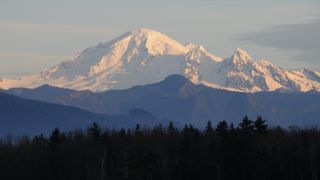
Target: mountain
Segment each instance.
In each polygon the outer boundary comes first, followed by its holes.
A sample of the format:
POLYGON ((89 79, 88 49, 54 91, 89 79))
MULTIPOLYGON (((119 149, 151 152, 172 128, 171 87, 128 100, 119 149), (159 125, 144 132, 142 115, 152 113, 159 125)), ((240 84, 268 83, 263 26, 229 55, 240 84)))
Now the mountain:
MULTIPOLYGON (((133 127, 138 123, 142 125, 154 125, 159 123, 156 117, 141 109, 131 109, 130 112, 122 115, 110 115, 94 113, 88 111, 73 107, 62 105, 48 103, 32 100, 28 100, 1 92, 0 93, 0 112, 1 116, 0 125, 0 136, 8 133, 18 135, 34 135, 42 133, 47 134, 51 132, 54 128, 58 127, 63 130, 73 130, 79 128, 85 128, 92 124, 94 121, 99 123, 104 127, 112 128, 133 127)), ((44 91, 44 94, 48 93, 50 91, 44 91)))
POLYGON ((161 81, 153 84, 137 86, 123 90, 112 90, 104 92, 95 93, 90 91, 81 91, 62 89, 56 87, 44 86, 34 89, 17 88, 8 90, 7 92, 18 96, 77 107, 97 113, 115 114, 126 114, 133 108, 143 109, 149 112, 165 122, 170 120, 178 122, 181 125, 191 123, 196 126, 204 127, 208 120, 215 122, 225 119, 236 124, 247 114, 250 118, 255 118, 259 115, 263 116, 272 125, 281 125, 287 127, 292 125, 305 126, 319 125, 320 107, 320 94, 318 91, 300 92, 289 92, 284 89, 280 89, 276 91, 268 92, 248 93, 238 92, 212 88, 202 85, 198 85, 181 75, 172 75, 161 81))
POLYGON ((315 71, 305 69, 290 71, 275 65, 267 61, 257 61, 251 58, 249 54, 244 50, 237 48, 231 57, 223 59, 208 52, 203 46, 190 43, 185 46, 167 36, 158 32, 148 29, 139 29, 128 32, 110 41, 100 43, 92 47, 86 49, 75 55, 71 60, 65 61, 38 74, 21 77, 20 79, 0 79, 0 87, 6 89, 17 87, 21 87, 34 88, 46 84, 63 88, 68 88, 78 90, 89 90, 97 92, 101 92, 106 90, 125 89, 138 85, 144 85, 157 82, 172 74, 182 74, 194 83, 227 90, 247 92, 272 91, 281 88, 290 91, 299 91, 320 90, 320 73, 315 71))

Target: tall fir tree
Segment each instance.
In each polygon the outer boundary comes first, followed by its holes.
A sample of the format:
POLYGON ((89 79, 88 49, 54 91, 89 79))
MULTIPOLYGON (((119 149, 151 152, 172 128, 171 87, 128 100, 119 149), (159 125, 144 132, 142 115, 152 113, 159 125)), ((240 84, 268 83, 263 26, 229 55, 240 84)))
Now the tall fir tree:
POLYGON ((266 134, 268 131, 268 125, 267 125, 265 120, 263 120, 261 116, 258 116, 255 122, 254 121, 254 125, 255 133, 259 135, 266 134))
POLYGON ((205 131, 206 134, 209 135, 213 133, 213 129, 211 121, 208 121, 207 124, 205 131))
POLYGON ((170 121, 168 126, 167 131, 169 135, 174 135, 178 134, 178 130, 174 125, 172 121, 170 121))
POLYGON ((224 119, 223 121, 221 121, 217 124, 216 131, 218 135, 222 136, 227 134, 229 125, 228 124, 224 119))
POLYGON ((90 128, 88 130, 89 137, 91 137, 95 143, 100 139, 101 133, 101 129, 99 125, 95 122, 94 122, 90 128))
POLYGON ((49 146, 51 149, 55 149, 58 144, 60 143, 61 139, 60 134, 60 130, 57 128, 55 128, 52 132, 49 139, 49 146))
POLYGON ((242 120, 240 124, 239 123, 240 131, 244 134, 253 134, 254 132, 254 126, 253 121, 249 120, 249 119, 246 115, 242 120))

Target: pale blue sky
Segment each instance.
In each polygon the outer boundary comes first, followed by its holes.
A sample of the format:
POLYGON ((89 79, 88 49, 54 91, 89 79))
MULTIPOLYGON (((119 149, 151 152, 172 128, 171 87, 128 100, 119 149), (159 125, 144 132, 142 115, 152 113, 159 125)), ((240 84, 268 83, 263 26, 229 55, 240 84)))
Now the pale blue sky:
POLYGON ((223 58, 230 56, 237 47, 245 48, 255 59, 267 59, 278 65, 289 68, 307 67, 320 70, 320 43, 320 0, 277 0, 165 0, 160 1, 146 0, 110 0, 106 1, 98 0, 93 1, 75 0, 0 0, 0 77, 19 76, 19 74, 40 72, 44 68, 49 67, 69 58, 79 51, 102 41, 107 41, 129 30, 140 28, 150 28, 161 32, 183 43, 191 42, 204 45, 208 51, 223 58))

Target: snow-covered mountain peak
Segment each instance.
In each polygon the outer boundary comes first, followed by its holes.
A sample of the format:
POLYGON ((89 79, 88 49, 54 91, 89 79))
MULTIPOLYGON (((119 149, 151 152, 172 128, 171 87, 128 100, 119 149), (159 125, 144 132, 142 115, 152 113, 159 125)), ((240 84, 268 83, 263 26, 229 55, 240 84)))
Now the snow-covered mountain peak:
POLYGON ((198 52, 208 53, 206 49, 201 45, 195 45, 194 48, 191 49, 198 52))
POLYGON ((164 34, 150 29, 138 29, 127 32, 107 42, 101 42, 78 53, 74 57, 55 66, 45 70, 38 74, 22 77, 18 79, 0 79, 0 88, 25 87, 32 88, 47 84, 54 86, 79 90, 83 90, 102 91, 114 89, 125 89, 137 85, 143 85, 153 83, 164 79, 168 76, 174 74, 182 74, 194 83, 201 83, 209 86, 223 88, 230 90, 250 92, 265 91, 270 91, 281 88, 285 88, 294 91, 308 91, 312 89, 320 91, 320 73, 315 71, 305 69, 293 71, 286 70, 267 61, 254 61, 244 49, 237 48, 232 56, 224 60, 208 52, 203 46, 190 43, 185 46, 164 34))
POLYGON ((189 50, 190 50, 196 47, 196 45, 190 42, 186 44, 185 47, 189 50))
POLYGON ((91 77, 99 74, 104 73, 117 66, 119 67, 125 64, 132 62, 142 65, 146 65, 150 60, 157 56, 177 56, 186 54, 189 50, 180 43, 161 33, 150 29, 139 29, 127 32, 112 40, 107 42, 102 42, 92 47, 88 48, 77 54, 69 61, 63 62, 53 67, 42 72, 47 77, 55 77, 53 78, 65 77, 68 79, 73 79, 79 76, 86 77, 91 77))
POLYGON ((258 61, 258 63, 264 66, 275 66, 273 63, 267 60, 263 59, 263 60, 258 61))
POLYGON ((135 46, 140 46, 140 48, 144 48, 149 54, 154 56, 159 55, 167 55, 165 54, 180 55, 185 53, 189 50, 188 49, 178 42, 164 34, 161 33, 150 29, 142 28, 144 29, 139 29, 131 31, 122 35, 122 39, 126 39, 129 38, 133 44, 137 45, 135 46))
POLYGON ((236 50, 234 52, 233 56, 231 58, 233 62, 233 63, 238 64, 238 63, 243 64, 245 64, 251 61, 252 61, 252 59, 248 52, 242 49, 238 48, 236 48, 236 50))
POLYGON ((209 53, 202 45, 196 45, 192 44, 191 46, 190 44, 186 46, 190 49, 189 51, 186 55, 186 60, 196 61, 199 65, 201 63, 200 60, 203 59, 209 59, 214 62, 221 62, 222 60, 222 58, 221 58, 209 53), (192 45, 192 49, 191 47, 192 45))
POLYGON ((316 82, 320 83, 320 73, 316 71, 311 70, 306 68, 302 68, 300 71, 304 77, 305 77, 316 82))
POLYGON ((157 31, 151 29, 145 28, 140 28, 142 29, 137 29, 129 31, 128 33, 134 36, 139 36, 147 39, 148 38, 158 37, 159 38, 168 38, 168 36, 157 31))

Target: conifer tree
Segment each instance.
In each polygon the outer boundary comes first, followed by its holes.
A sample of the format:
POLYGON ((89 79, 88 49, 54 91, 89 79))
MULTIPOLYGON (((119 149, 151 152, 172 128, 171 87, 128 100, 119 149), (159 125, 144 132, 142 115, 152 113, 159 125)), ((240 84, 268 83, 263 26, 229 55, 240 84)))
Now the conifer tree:
POLYGON ((208 121, 207 124, 205 131, 206 134, 208 135, 212 133, 213 131, 213 129, 211 121, 208 121))
POLYGON ((152 133, 158 135, 162 135, 163 133, 163 129, 162 124, 158 124, 160 125, 155 126, 152 131, 152 133))
POLYGON ((168 134, 171 135, 176 135, 178 133, 178 129, 175 127, 174 126, 173 122, 171 121, 170 120, 169 125, 167 129, 168 134))
POLYGON ((135 134, 137 135, 141 135, 142 131, 141 133, 140 126, 140 124, 137 124, 135 130, 135 134))
POLYGON ((267 125, 265 120, 263 120, 261 116, 258 116, 255 122, 254 123, 255 133, 259 135, 264 134, 266 134, 268 131, 268 125, 267 125))
POLYGON ((236 130, 233 123, 232 122, 229 126, 229 129, 230 133, 235 133, 236 131, 236 130))
POLYGON ((51 149, 55 149, 58 144, 59 144, 61 139, 60 136, 60 130, 57 128, 55 128, 51 134, 49 140, 49 144, 51 149))
POLYGON ((254 131, 254 126, 253 121, 249 120, 249 119, 246 115, 242 120, 240 124, 239 123, 240 131, 244 134, 252 134, 254 131))
POLYGON ((227 134, 228 130, 228 123, 224 120, 222 121, 220 121, 217 126, 216 129, 218 135, 222 136, 227 134))
POLYGON ((92 138, 95 143, 98 141, 101 135, 101 129, 99 125, 98 125, 95 121, 89 129, 88 128, 88 133, 91 138, 92 138))

